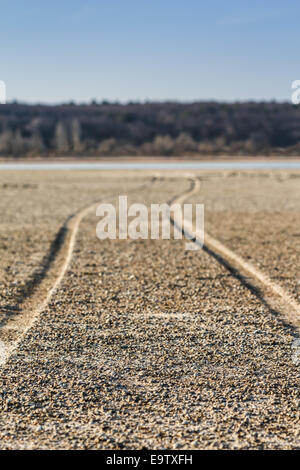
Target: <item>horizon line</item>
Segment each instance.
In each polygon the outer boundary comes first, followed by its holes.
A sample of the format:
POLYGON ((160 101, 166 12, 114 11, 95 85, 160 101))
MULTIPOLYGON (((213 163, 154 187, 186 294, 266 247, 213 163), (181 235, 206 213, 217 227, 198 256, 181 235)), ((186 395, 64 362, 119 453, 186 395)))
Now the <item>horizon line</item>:
POLYGON ((220 104, 224 105, 243 104, 289 104, 294 106, 292 102, 288 100, 278 100, 273 98, 271 99, 249 99, 241 100, 243 99, 230 100, 208 99, 183 100, 177 99, 153 100, 115 100, 101 99, 103 100, 92 99, 89 101, 84 101, 80 102, 75 100, 70 100, 55 102, 38 101, 34 102, 15 99, 6 102, 4 106, 10 105, 33 106, 47 106, 51 107, 68 106, 87 106, 116 105, 120 106, 135 105, 160 104, 176 104, 181 105, 204 104, 220 104))

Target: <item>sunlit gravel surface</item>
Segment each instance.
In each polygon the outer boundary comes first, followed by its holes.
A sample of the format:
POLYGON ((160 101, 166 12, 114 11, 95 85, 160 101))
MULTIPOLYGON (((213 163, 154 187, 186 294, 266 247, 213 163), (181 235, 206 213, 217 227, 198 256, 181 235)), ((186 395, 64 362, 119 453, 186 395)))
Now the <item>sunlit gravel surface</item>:
MULTIPOLYGON (((92 214, 82 222, 71 265, 60 287, 34 327, 28 332, 16 352, 0 371, 0 448, 61 449, 209 449, 284 449, 300 447, 299 382, 299 366, 292 361, 291 344, 298 333, 264 304, 215 260, 203 251, 186 251, 184 241, 176 240, 97 240, 95 233, 97 218, 92 214)), ((285 225, 278 226, 280 218, 269 191, 275 185, 274 198, 286 195, 287 186, 273 178, 252 177, 239 183, 240 176, 206 175, 206 201, 197 196, 197 202, 205 202, 208 226, 216 231, 212 234, 246 256, 247 243, 251 243, 250 257, 267 271, 272 268, 255 234, 265 233, 262 228, 258 229, 256 215, 272 230, 272 235, 285 229, 285 225), (255 203, 259 210, 250 210, 247 205, 252 186, 255 202, 260 190, 269 204, 264 214, 263 204, 255 203), (242 196, 234 203, 232 194, 238 186, 242 196), (248 234, 250 224, 254 232, 253 239, 248 234), (259 189, 266 183, 266 192, 259 189)), ((178 174, 164 173, 164 180, 158 180, 143 190, 130 195, 129 202, 165 202, 189 188, 189 181, 178 174)), ((150 175, 140 174, 121 178, 118 185, 107 177, 104 184, 106 192, 117 187, 117 191, 151 180, 150 175)), ((101 191, 85 188, 86 194, 82 189, 85 176, 80 174, 81 183, 72 183, 73 197, 66 201, 67 207, 79 207, 79 202, 74 202, 80 190, 85 203, 101 191)), ((293 268, 282 260, 287 258, 288 243, 279 243, 274 251, 283 263, 277 263, 278 270, 286 267, 286 274, 294 277, 293 268)), ((29 226, 35 213, 37 231, 42 207, 47 207, 42 189, 29 218, 29 226)), ((31 253, 44 250, 56 230, 52 229, 42 249, 36 237, 31 253)), ((280 206, 281 215, 291 227, 296 210, 286 211, 280 206)), ((6 239, 8 253, 5 267, 9 266, 12 243, 6 239)), ((289 186, 292 195, 298 190, 292 177, 289 186)), ((55 227, 67 213, 67 209, 55 221, 55 227)), ((20 247, 16 239, 17 250, 14 258, 19 258, 20 247)), ((23 238, 24 251, 31 244, 23 238)), ((298 240, 290 235, 290 244, 298 240)), ((5 232, 2 225, 1 242, 5 232)), ((6 277, 10 289, 10 279, 6 277)))

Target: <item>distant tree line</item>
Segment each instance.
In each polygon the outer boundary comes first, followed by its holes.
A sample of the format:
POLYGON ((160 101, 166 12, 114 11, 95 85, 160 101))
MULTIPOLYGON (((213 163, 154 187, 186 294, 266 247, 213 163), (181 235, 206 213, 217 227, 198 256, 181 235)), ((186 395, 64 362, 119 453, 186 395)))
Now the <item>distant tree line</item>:
POLYGON ((142 155, 157 156, 228 155, 300 155, 300 107, 287 103, 265 102, 224 103, 210 102, 198 102, 187 104, 174 102, 156 103, 130 103, 125 105, 105 102, 98 104, 94 102, 88 105, 76 105, 72 103, 58 106, 28 105, 14 103, 0 106, 0 155, 17 157, 32 156, 127 156, 142 155))

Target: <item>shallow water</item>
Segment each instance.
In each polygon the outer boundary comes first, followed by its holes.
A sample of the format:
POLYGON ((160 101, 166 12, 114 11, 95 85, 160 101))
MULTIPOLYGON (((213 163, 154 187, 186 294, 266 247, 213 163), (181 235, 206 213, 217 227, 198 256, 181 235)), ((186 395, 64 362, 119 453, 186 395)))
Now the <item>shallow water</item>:
POLYGON ((280 161, 200 161, 192 161, 150 162, 133 161, 127 162, 75 162, 24 162, 20 163, 14 162, 4 163, 0 163, 0 170, 300 170, 300 160, 290 161, 285 161, 280 161))

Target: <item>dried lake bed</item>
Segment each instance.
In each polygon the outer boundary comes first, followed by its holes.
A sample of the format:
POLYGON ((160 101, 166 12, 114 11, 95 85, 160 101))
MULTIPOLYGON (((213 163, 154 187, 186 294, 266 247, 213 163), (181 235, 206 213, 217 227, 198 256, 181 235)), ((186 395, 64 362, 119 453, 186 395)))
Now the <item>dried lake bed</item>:
POLYGON ((293 358, 292 346, 299 336, 298 324, 286 317, 284 309, 274 308, 262 286, 253 286, 251 278, 234 271, 209 250, 185 251, 185 240, 98 240, 95 233, 97 220, 94 210, 87 212, 78 225, 69 262, 56 289, 47 300, 47 293, 57 278, 68 252, 68 221, 97 201, 116 202, 118 196, 127 194, 130 203, 164 203, 188 192, 194 179, 200 182, 199 190, 191 195, 186 202, 205 204, 205 227, 207 232, 263 273, 286 292, 299 305, 300 221, 300 172, 296 169, 237 170, 153 169, 144 170, 32 171, 3 171, 0 175, 0 266, 1 270, 0 313, 0 340, 5 346, 14 345, 1 353, 7 355, 0 369, 0 449, 143 449, 258 449, 300 448, 299 365, 293 358))

